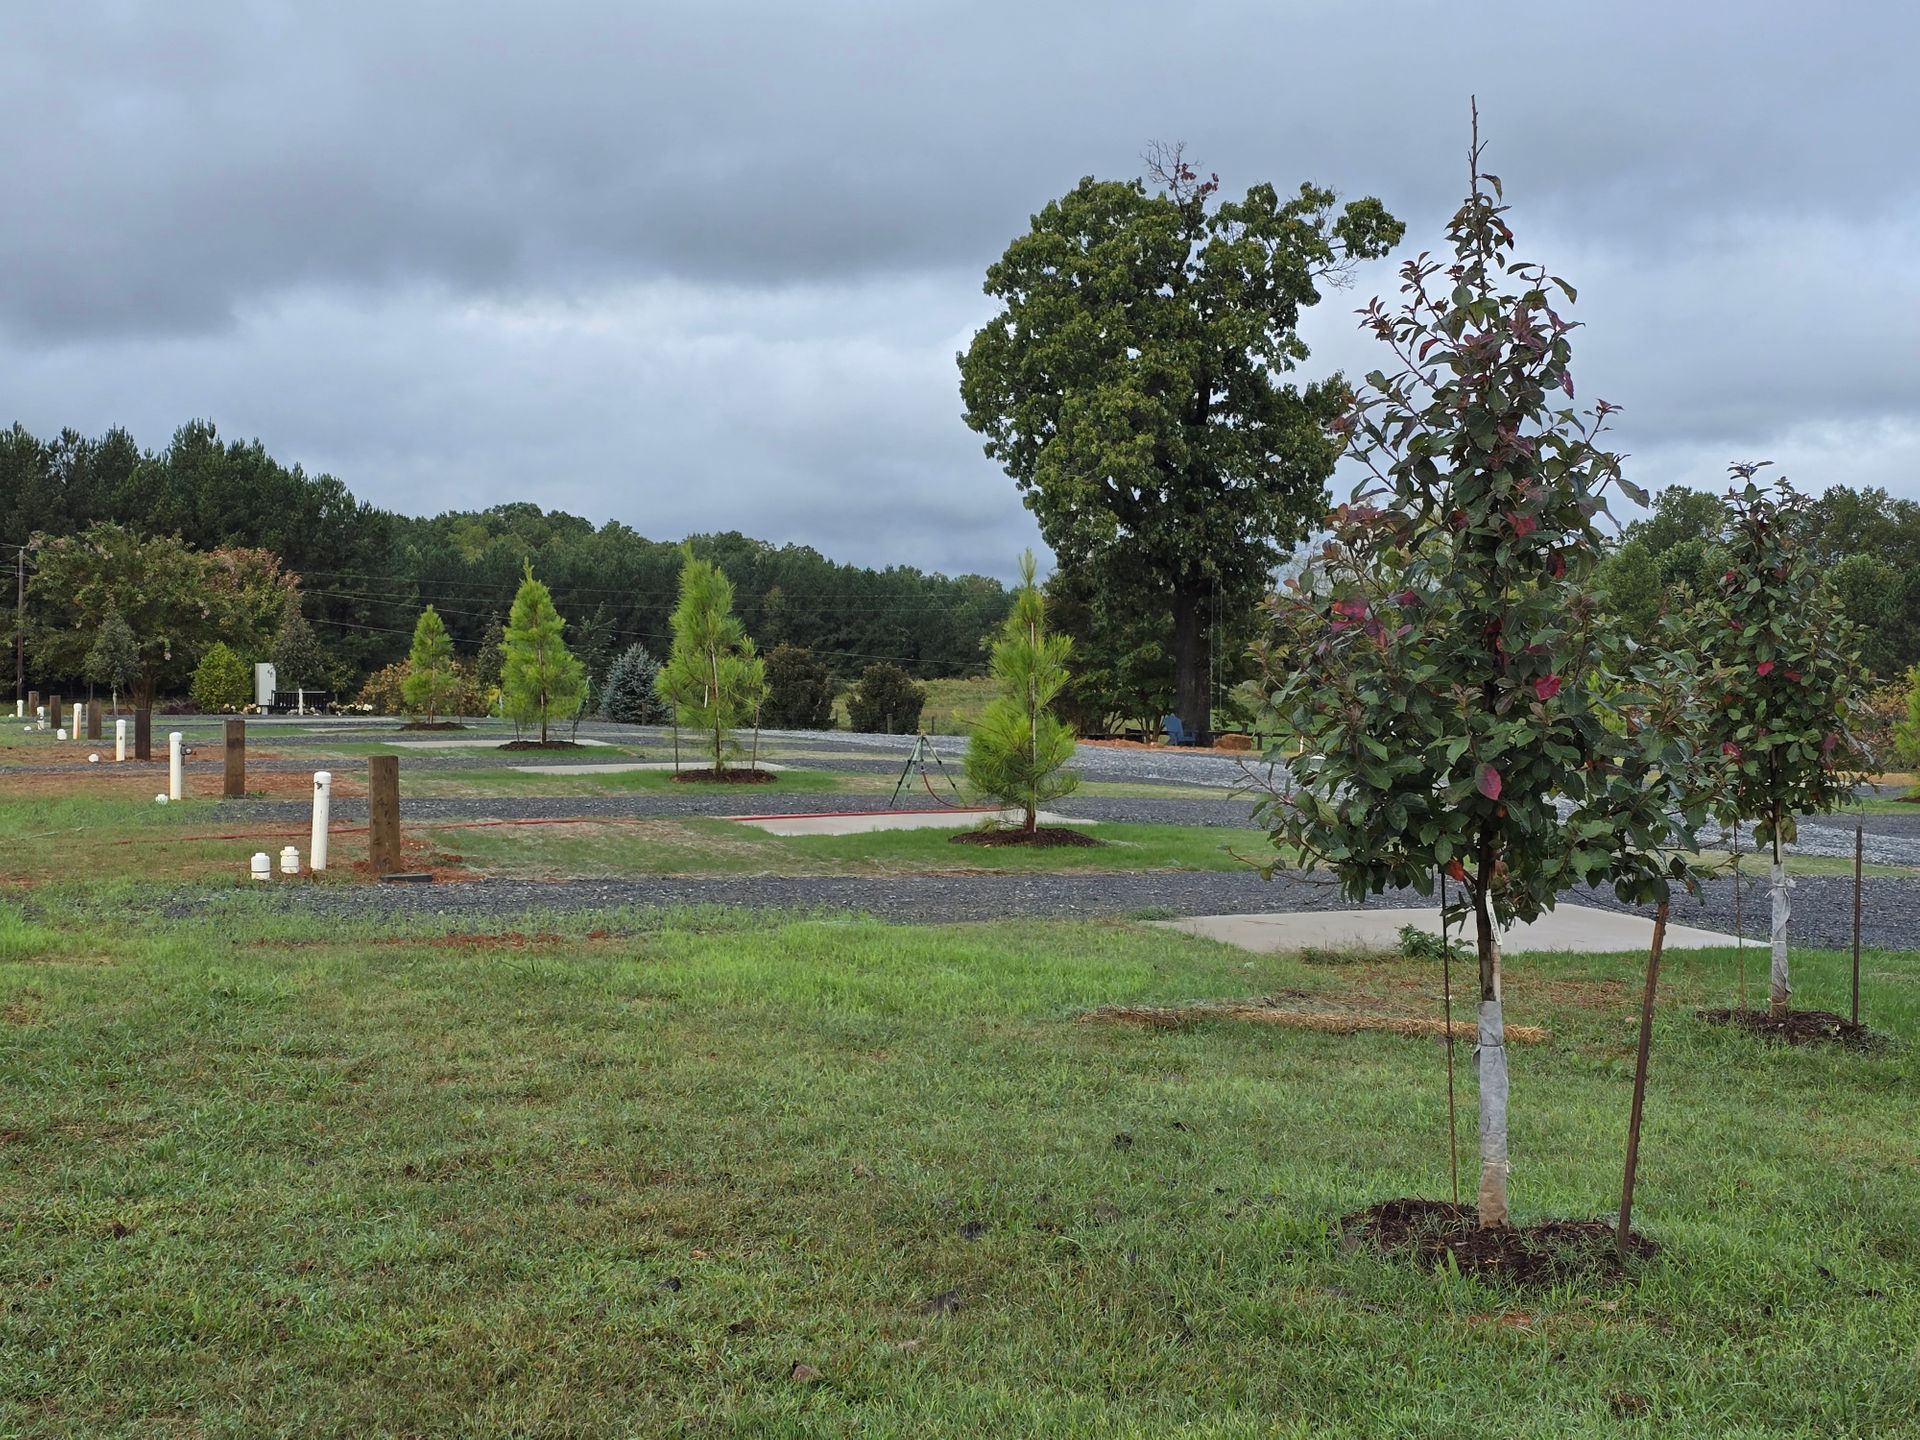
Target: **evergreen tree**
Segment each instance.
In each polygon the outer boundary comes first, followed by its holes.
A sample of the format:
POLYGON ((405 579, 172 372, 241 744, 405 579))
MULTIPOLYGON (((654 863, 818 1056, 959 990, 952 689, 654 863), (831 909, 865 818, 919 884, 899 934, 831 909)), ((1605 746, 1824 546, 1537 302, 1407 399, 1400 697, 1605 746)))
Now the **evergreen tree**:
POLYGON ((827 667, 811 650, 781 643, 765 657, 769 695, 764 714, 765 724, 775 728, 817 730, 832 729, 834 685, 827 667))
POLYGON ((1049 708, 1070 679, 1065 665, 1072 646, 1067 636, 1047 633, 1044 598, 1035 580, 1035 561, 1030 549, 1021 556, 1021 583, 1015 593, 1013 608, 992 651, 991 672, 1001 689, 971 733, 965 767, 973 788, 1003 804, 1024 811, 1023 831, 1035 833, 1039 806, 1073 792, 1080 776, 1065 767, 1075 751, 1073 732, 1049 708))
POLYGON ((846 693, 850 730, 864 733, 908 734, 917 732, 926 697, 925 688, 914 682, 904 669, 888 662, 876 662, 865 667, 856 685, 846 693))
POLYGON ((671 618, 673 644, 669 659, 656 678, 659 695, 677 711, 679 722, 707 734, 715 775, 723 771, 730 745, 729 732, 754 717, 766 694, 765 665, 733 610, 733 589, 723 571, 687 550, 681 572, 679 602, 671 618))
POLYGON ((280 624, 273 641, 271 656, 275 669, 277 687, 283 689, 316 688, 325 666, 325 658, 313 629, 303 615, 299 595, 289 592, 286 597, 280 624))
POLYGON ((569 651, 563 639, 565 622, 556 610, 547 586, 534 578, 530 562, 523 566, 523 579, 513 603, 503 639, 502 689, 506 710, 518 725, 539 724, 540 744, 548 743, 550 722, 572 722, 585 702, 586 680, 583 666, 569 651))
POLYGON ((478 682, 484 688, 498 689, 502 686, 505 654, 505 621, 496 613, 490 620, 483 634, 475 659, 478 682))
POLYGON ((1894 733, 1894 754, 1899 763, 1920 771, 1920 665, 1914 665, 1908 675, 1907 718, 1895 726, 1894 733))
POLYGON ((654 724, 666 719, 666 709, 657 692, 656 683, 660 666, 643 644, 635 643, 614 660, 607 672, 600 693, 601 712, 607 719, 627 724, 654 724))
POLYGON ((110 689, 114 711, 118 714, 118 691, 133 685, 140 673, 139 647, 130 627, 117 609, 109 605, 85 662, 85 676, 92 683, 106 686, 110 689))
POLYGON ((452 643, 444 624, 432 605, 427 605, 416 622, 402 693, 408 713, 431 724, 456 701, 461 683, 455 664, 452 643))
POLYGON ((203 656, 193 674, 190 689, 191 698, 200 709, 207 712, 236 711, 245 707, 252 697, 251 677, 245 664, 235 652, 223 642, 216 642, 203 656))

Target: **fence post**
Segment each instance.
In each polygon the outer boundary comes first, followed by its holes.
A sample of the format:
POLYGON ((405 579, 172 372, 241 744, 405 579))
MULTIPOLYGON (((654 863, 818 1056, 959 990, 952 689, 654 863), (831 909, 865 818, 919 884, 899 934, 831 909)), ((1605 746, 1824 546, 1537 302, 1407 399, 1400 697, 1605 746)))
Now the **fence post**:
POLYGON ((224 783, 222 796, 229 799, 243 798, 245 794, 245 720, 237 718, 231 718, 225 721, 224 783))
POLYGON ((87 709, 87 724, 86 729, 88 739, 97 741, 103 739, 103 730, 104 720, 99 708, 96 704, 88 704, 87 709))
POLYGON ((369 862, 374 878, 399 871, 401 854, 397 756, 376 756, 369 760, 369 862))
POLYGON ((151 709, 147 707, 137 707, 135 713, 135 726, 134 731, 135 757, 136 761, 152 761, 152 744, 151 709))
POLYGON ((57 731, 62 726, 63 708, 62 696, 50 694, 47 704, 48 709, 47 722, 49 728, 57 731))

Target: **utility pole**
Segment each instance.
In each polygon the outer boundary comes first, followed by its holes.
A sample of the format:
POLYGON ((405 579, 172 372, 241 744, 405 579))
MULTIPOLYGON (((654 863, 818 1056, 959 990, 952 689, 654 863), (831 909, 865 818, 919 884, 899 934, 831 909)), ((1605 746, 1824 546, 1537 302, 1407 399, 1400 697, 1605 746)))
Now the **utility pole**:
POLYGON ((16 699, 24 701, 26 694, 25 683, 24 644, 25 574, 25 546, 17 546, 16 645, 16 699))

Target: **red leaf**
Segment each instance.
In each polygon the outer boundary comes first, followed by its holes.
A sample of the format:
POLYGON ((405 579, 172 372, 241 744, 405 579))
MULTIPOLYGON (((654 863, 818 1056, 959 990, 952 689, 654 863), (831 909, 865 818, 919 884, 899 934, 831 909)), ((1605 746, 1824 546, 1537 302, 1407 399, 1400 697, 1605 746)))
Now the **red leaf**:
POLYGON ((1775 662, 1771 661, 1765 661, 1756 665, 1755 672, 1758 676, 1763 677, 1769 676, 1775 667, 1775 662))
POLYGON ((1551 699, 1561 690, 1562 680, 1558 674, 1553 674, 1536 681, 1534 687, 1538 698, 1543 701, 1551 699))
POLYGON ((1465 882, 1466 874, 1461 861, 1456 858, 1449 861, 1446 867, 1446 873, 1457 882, 1465 882))
POLYGON ((1537 523, 1532 517, 1515 512, 1508 512, 1508 519, 1514 534, 1517 538, 1523 538, 1537 529, 1537 523))
POLYGON ((1498 770, 1491 765, 1482 765, 1477 778, 1477 790, 1487 799, 1497 801, 1502 794, 1502 781, 1498 770))

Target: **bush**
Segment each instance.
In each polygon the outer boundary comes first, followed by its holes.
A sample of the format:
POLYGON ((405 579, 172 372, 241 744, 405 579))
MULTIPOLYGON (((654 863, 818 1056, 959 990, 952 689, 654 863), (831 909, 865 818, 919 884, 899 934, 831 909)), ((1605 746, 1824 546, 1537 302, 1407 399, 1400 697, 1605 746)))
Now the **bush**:
POLYGON ((364 683, 356 698, 355 704, 382 715, 398 715, 404 710, 404 688, 410 669, 404 660, 386 666, 370 675, 364 683))
POLYGON ((925 690, 911 679, 903 669, 887 662, 868 665, 856 686, 848 692, 847 701, 850 730, 867 733, 916 734, 925 701, 925 690))
POLYGON ((642 644, 634 643, 612 661, 605 675, 600 698, 601 713, 609 720, 632 724, 655 724, 667 719, 667 707, 657 694, 656 685, 659 664, 642 644))
POLYGON ((1904 699, 1904 716, 1893 725, 1890 751, 1895 762, 1910 769, 1920 769, 1920 664, 1916 664, 1909 672, 1907 693, 1904 699))
POLYGON ((809 649, 782 643, 766 656, 766 676, 770 693, 762 712, 762 722, 770 728, 824 730, 833 728, 834 685, 826 665, 809 649))
POLYGON ((247 666, 229 646, 221 642, 212 646, 203 656, 193 674, 190 689, 191 697, 200 709, 207 712, 236 711, 248 706, 253 698, 252 676, 247 666))

